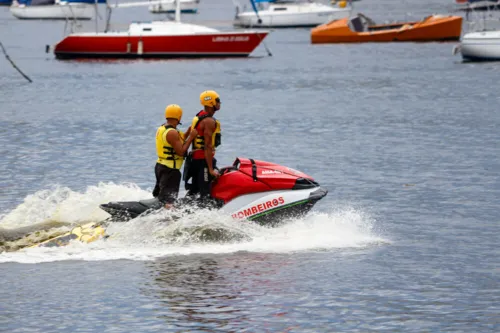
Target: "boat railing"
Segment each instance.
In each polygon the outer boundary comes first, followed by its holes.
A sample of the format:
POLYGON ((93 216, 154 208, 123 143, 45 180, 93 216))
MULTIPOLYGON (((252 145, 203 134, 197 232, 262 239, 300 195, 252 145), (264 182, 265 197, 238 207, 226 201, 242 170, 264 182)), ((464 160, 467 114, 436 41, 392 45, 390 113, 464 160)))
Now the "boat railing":
POLYGON ((465 13, 465 19, 464 28, 465 32, 474 32, 492 30, 498 30, 500 27, 500 16, 497 9, 500 9, 500 0, 496 1, 489 1, 483 1, 491 4, 492 6, 475 8, 474 5, 476 3, 467 3, 467 9, 465 13))
POLYGON ((460 4, 456 10, 466 12, 475 11, 496 10, 500 10, 500 0, 480 0, 474 1, 460 0, 456 0, 456 2, 460 4))
POLYGON ((499 30, 500 28, 500 19, 498 18, 485 18, 487 19, 482 19, 480 20, 467 22, 467 26, 466 31, 469 32, 477 32, 482 31, 499 30))

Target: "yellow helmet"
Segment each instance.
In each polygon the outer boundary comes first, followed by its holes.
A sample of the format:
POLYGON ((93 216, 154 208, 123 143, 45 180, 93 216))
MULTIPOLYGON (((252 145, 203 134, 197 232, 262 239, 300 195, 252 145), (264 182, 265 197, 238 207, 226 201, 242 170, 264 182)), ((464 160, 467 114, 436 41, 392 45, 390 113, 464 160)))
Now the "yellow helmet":
POLYGON ((177 119, 180 123, 182 116, 183 113, 182 109, 179 105, 175 104, 171 104, 167 106, 165 110, 165 118, 170 118, 177 119))
POLYGON ((203 92, 202 92, 200 96, 200 101, 203 106, 206 106, 215 107, 217 103, 220 103, 220 98, 217 92, 216 92, 212 90, 208 90, 203 92))

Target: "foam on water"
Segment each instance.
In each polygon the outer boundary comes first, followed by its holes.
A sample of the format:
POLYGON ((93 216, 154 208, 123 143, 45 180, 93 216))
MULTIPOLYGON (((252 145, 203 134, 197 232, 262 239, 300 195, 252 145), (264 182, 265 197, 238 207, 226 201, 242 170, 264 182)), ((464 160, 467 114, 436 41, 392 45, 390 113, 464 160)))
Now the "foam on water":
MULTIPOLYGON (((108 225, 107 232, 111 237, 88 244, 73 240, 67 247, 51 248, 26 248, 16 252, 8 252, 0 253, 0 262, 34 263, 67 260, 115 260, 119 259, 138 260, 148 260, 171 255, 188 255, 196 253, 231 253, 241 251, 277 253, 365 247, 387 241, 373 231, 375 220, 361 210, 350 207, 332 208, 326 213, 311 212, 306 218, 287 221, 283 225, 273 228, 266 227, 244 220, 235 220, 228 216, 216 211, 202 210, 189 214, 175 213, 176 217, 173 221, 171 217, 172 212, 165 211, 132 220, 126 223, 118 222, 108 225)), ((105 201, 118 200, 138 200, 150 194, 134 186, 129 185, 99 184, 99 186, 87 189, 86 193, 80 194, 58 188, 48 195, 35 194, 3 219, 0 227, 7 218, 9 223, 15 225, 14 216, 18 216, 26 224, 26 219, 21 212, 31 212, 30 203, 39 207, 50 207, 53 215, 56 210, 73 222, 89 221, 89 216, 94 216, 92 202, 96 205, 105 201), (65 198, 54 200, 59 194, 65 198)), ((39 212, 46 218, 48 212, 39 212)))
POLYGON ((52 188, 39 191, 25 198, 24 202, 10 212, 4 214, 0 221, 0 228, 18 228, 48 221, 55 221, 73 224, 91 221, 100 221, 110 216, 99 208, 99 204, 106 203, 110 201, 133 201, 152 197, 150 191, 144 191, 134 184, 99 183, 97 186, 89 186, 84 193, 75 192, 68 188, 56 185, 52 188))

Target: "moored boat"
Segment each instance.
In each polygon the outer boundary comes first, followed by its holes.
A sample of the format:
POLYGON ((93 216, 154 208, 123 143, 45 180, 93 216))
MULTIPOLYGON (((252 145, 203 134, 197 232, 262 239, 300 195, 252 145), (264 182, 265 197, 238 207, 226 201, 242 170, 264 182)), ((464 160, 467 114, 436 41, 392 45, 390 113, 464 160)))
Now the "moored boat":
POLYGON ((259 31, 223 32, 207 27, 184 23, 165 21, 142 22, 131 23, 128 30, 120 32, 80 33, 70 34, 55 46, 54 52, 57 58, 61 59, 82 58, 168 58, 191 57, 244 57, 249 55, 262 41, 267 35, 268 31, 259 31))
MULTIPOLYGON (((55 45, 54 52, 56 57, 60 59, 85 58, 173 58, 202 57, 247 57, 267 37, 268 31, 220 31, 206 26, 184 23, 180 21, 180 6, 177 0, 176 15, 176 21, 135 22, 130 24, 128 30, 115 32, 107 29, 103 32, 72 33, 55 45)), ((124 6, 129 7, 132 3, 125 3, 124 6)))
POLYGON ((253 10, 243 10, 237 5, 237 11, 233 23, 234 26, 243 27, 264 27, 275 28, 298 27, 313 27, 332 20, 348 17, 351 11, 351 7, 346 5, 346 1, 340 1, 341 5, 337 6, 326 5, 318 2, 311 2, 283 0, 251 0, 252 4, 253 10))
POLYGON ((470 32, 464 35, 460 44, 454 48, 453 53, 455 54, 460 52, 464 61, 500 61, 500 31, 495 31, 470 32))
POLYGON ((33 19, 64 20, 70 19, 77 20, 89 20, 93 18, 95 14, 95 3, 106 3, 102 0, 94 1, 89 0, 69 1, 47 0, 22 0, 20 1, 14 0, 9 8, 12 15, 20 19, 33 19))
MULTIPOLYGON (((464 61, 468 62, 473 61, 500 61, 500 31, 498 28, 498 18, 492 12, 485 16, 483 12, 476 15, 475 11, 482 10, 472 6, 482 3, 475 0, 460 0, 468 5, 471 9, 467 16, 467 32, 462 37, 460 43, 453 48, 453 55, 460 53, 464 61)), ((482 1, 491 4, 498 1, 482 1)), ((491 7, 486 10, 491 10, 491 7)))
POLYGON ((349 43, 372 42, 421 42, 438 41, 459 40, 461 34, 462 24, 462 16, 454 16, 432 15, 420 21, 412 22, 398 22, 389 24, 379 25, 369 18, 361 14, 356 16, 333 21, 319 26, 311 30, 311 43, 349 43))

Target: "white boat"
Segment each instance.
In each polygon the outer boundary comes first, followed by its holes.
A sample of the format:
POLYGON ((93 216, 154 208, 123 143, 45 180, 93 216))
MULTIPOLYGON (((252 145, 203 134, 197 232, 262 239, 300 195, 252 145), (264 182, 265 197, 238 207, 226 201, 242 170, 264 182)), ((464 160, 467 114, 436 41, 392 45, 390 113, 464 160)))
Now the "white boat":
POLYGON ((96 32, 75 32, 68 35, 54 46, 54 53, 58 59, 121 58, 167 58, 246 57, 250 55, 258 45, 262 43, 268 32, 264 30, 252 31, 222 31, 204 26, 181 22, 180 3, 176 0, 175 21, 164 21, 134 22, 129 25, 129 29, 124 31, 109 30, 112 9, 145 6, 151 4, 145 1, 110 4, 106 5, 106 29, 102 32, 98 32, 96 23, 96 32))
MULTIPOLYGON (((459 44, 453 47, 453 55, 460 53, 464 61, 500 61, 500 37, 499 22, 498 18, 495 19, 491 8, 486 10, 488 15, 483 12, 479 13, 475 10, 472 9, 467 18, 468 32, 463 35, 459 44)), ((477 0, 459 0, 470 5, 476 4, 482 2, 477 0)), ((496 2, 498 1, 491 1, 491 3, 496 2)))
POLYGON ((472 32, 464 35, 460 44, 454 48, 454 54, 460 52, 464 61, 496 61, 500 60, 500 30, 493 31, 472 32))
POLYGON ((326 5, 318 2, 281 0, 251 0, 253 9, 241 11, 240 6, 236 6, 237 10, 233 23, 237 27, 273 27, 277 28, 286 27, 313 27, 333 20, 345 18, 349 16, 351 11, 351 7, 346 5, 346 1, 341 1, 338 6, 326 5))
MULTIPOLYGON (((72 2, 53 0, 33 0, 29 2, 20 3, 16 0, 14 0, 10 8, 12 15, 20 19, 52 19, 89 20, 93 18, 95 14, 95 4, 82 2, 72 2)), ((101 0, 98 2, 102 3, 101 0)))
MULTIPOLYGON (((152 13, 175 13, 176 6, 175 4, 175 0, 164 0, 160 2, 149 5, 149 11, 152 13)), ((180 0, 181 13, 197 13, 200 0, 180 0)))

